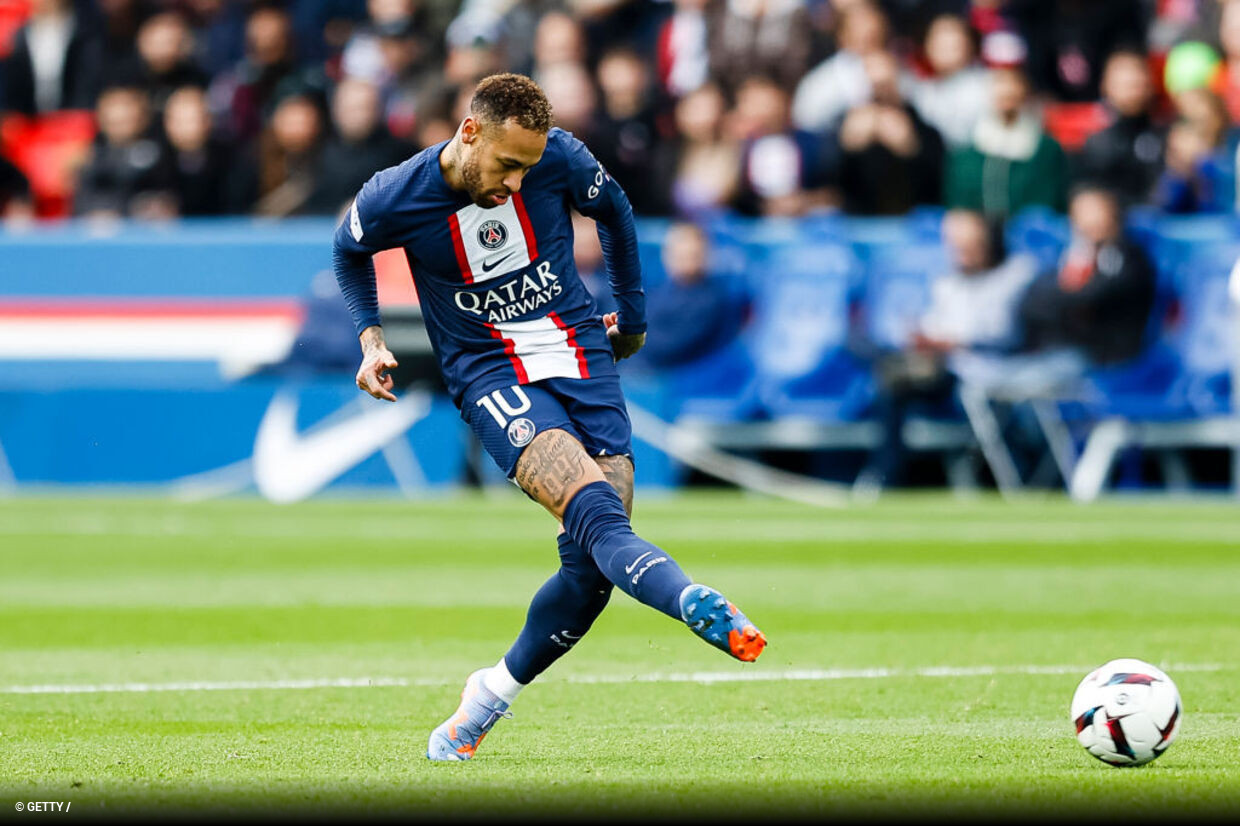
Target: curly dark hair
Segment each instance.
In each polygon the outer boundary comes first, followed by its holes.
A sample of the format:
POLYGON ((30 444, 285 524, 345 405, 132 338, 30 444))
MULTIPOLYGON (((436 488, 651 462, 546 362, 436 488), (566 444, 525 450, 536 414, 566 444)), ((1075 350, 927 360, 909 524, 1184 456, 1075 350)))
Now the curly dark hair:
POLYGON ((471 101, 470 112, 485 124, 501 124, 514 118, 518 125, 531 131, 545 134, 553 125, 552 109, 542 89, 529 77, 513 73, 489 75, 478 83, 471 101))

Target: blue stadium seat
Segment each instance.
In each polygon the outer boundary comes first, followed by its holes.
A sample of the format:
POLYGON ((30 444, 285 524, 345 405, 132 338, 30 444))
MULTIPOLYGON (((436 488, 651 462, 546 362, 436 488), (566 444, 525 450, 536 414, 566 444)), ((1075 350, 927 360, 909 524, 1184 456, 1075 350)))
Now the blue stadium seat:
POLYGON ((943 245, 936 242, 907 247, 875 249, 871 254, 863 293, 864 329, 868 341, 880 351, 898 351, 908 346, 922 316, 930 304, 932 282, 936 274, 944 271, 949 266, 943 245))
POLYGON ((751 281, 754 298, 754 316, 746 339, 756 372, 756 392, 765 412, 772 417, 797 416, 826 421, 852 421, 862 416, 873 394, 869 367, 851 351, 853 314, 860 278, 859 261, 843 244, 818 243, 800 246, 768 248, 758 260, 751 281))
POLYGON ((1006 228, 1006 239, 1011 252, 1028 252, 1037 258, 1043 269, 1057 268, 1060 257, 1070 238, 1070 228, 1066 217, 1047 208, 1039 207, 1030 207, 1010 219, 1006 228))

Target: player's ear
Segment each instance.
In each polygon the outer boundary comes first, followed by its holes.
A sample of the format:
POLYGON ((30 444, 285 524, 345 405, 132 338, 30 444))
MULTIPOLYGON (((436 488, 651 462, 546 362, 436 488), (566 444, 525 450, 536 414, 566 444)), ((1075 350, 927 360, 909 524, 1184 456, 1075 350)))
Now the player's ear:
POLYGON ((470 144, 474 143, 481 134, 482 129, 481 123, 472 116, 467 116, 463 121, 461 125, 461 138, 463 143, 470 144))

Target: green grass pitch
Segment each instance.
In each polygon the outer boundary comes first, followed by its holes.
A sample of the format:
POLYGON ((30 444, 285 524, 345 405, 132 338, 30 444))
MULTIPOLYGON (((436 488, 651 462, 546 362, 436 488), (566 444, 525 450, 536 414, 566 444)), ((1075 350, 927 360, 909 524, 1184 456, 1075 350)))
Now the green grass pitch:
POLYGON ((943 495, 894 497, 868 507, 824 511, 731 493, 639 498, 635 528, 676 556, 690 576, 721 589, 764 629, 771 643, 758 664, 737 664, 670 620, 618 594, 588 637, 523 694, 468 764, 432 765, 424 757, 427 733, 453 710, 465 675, 498 659, 521 625, 529 597, 556 566, 553 520, 516 493, 417 502, 336 500, 281 507, 248 500, 187 504, 145 499, 21 497, 0 502, 0 820, 18 818, 16 803, 65 800, 75 815, 229 810, 240 813, 657 814, 1023 814, 1085 817, 1240 814, 1240 510, 1235 503, 1145 499, 1079 507, 1058 499, 956 501, 943 495), (1087 755, 1075 741, 1066 713, 1071 692, 1090 667, 1122 655, 1161 664, 1178 683, 1186 707, 1179 739, 1163 757, 1143 769, 1113 769, 1087 755))

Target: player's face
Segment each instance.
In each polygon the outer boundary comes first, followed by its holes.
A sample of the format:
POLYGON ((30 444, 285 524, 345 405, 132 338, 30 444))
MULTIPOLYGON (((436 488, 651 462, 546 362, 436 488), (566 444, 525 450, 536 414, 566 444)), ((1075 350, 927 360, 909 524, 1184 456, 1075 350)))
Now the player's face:
POLYGON ((461 140, 468 150, 463 154, 461 173, 467 192, 476 205, 483 208, 491 208, 504 204, 512 194, 520 190, 524 176, 541 158, 546 146, 547 135, 526 129, 511 120, 503 124, 481 125, 467 117, 461 140))

